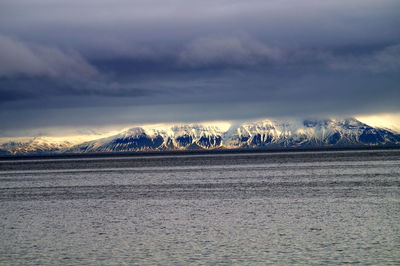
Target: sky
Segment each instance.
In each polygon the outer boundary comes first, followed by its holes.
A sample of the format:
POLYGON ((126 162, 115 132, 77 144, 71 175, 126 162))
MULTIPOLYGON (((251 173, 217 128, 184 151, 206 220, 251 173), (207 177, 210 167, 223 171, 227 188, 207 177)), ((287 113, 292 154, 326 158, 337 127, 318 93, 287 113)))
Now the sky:
POLYGON ((400 1, 396 0, 251 0, 245 1, 229 0, 109 0, 1 0, 0 5, 0 137, 22 136, 75 129, 88 131, 92 128, 110 128, 132 124, 256 119, 266 117, 301 117, 364 116, 382 114, 400 114, 400 1))

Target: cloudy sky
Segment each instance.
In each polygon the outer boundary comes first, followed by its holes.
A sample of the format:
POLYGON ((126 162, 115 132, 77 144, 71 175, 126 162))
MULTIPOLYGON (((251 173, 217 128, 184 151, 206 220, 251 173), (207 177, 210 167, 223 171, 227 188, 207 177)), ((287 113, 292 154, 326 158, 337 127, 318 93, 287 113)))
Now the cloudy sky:
POLYGON ((48 128, 91 128, 126 124, 163 122, 250 119, 266 117, 287 117, 348 116, 381 113, 400 113, 400 0, 250 0, 246 1, 230 0, 135 0, 129 1, 83 0, 0 0, 0 136, 9 137, 48 128))

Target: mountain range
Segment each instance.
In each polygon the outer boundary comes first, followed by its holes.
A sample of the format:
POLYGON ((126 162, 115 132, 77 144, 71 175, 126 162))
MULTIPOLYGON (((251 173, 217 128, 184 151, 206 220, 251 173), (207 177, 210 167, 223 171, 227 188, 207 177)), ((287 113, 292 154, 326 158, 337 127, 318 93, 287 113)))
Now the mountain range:
POLYGON ((232 123, 227 126, 220 126, 216 124, 199 123, 195 124, 175 124, 133 127, 118 134, 78 143, 65 139, 55 141, 50 137, 41 137, 31 138, 23 141, 11 140, 4 142, 0 145, 0 155, 21 155, 44 154, 121 152, 150 151, 201 150, 241 149, 285 149, 308 148, 336 148, 372 146, 376 147, 391 146, 400 146, 400 133, 389 129, 372 127, 354 118, 346 119, 316 119, 294 120, 263 120, 239 123, 232 123))

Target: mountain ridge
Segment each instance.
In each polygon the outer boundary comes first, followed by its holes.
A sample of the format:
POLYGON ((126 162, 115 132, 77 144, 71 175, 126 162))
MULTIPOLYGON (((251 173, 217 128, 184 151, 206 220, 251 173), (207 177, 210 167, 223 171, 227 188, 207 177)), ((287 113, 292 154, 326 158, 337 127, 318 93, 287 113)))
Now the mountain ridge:
POLYGON ((20 142, 11 141, 0 145, 0 155, 49 154, 78 153, 136 152, 151 151, 208 150, 235 149, 290 149, 313 148, 366 147, 400 146, 400 135, 389 130, 370 126, 354 118, 338 119, 328 119, 280 120, 268 119, 232 124, 228 127, 213 124, 209 125, 203 123, 193 124, 170 124, 158 127, 149 125, 133 127, 114 135, 80 143, 72 143, 67 140, 53 143, 50 140, 46 142, 46 137, 34 138, 30 141, 20 142))

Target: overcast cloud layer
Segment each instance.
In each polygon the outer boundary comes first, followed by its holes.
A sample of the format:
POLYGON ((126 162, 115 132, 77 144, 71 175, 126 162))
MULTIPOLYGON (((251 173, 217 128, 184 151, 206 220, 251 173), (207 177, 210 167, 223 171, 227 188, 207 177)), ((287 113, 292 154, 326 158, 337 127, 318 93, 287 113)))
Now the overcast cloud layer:
POLYGON ((286 116, 343 116, 400 111, 400 0, 307 0, 299 1, 279 0, 247 1, 225 0, 185 1, 169 0, 118 1, 92 0, 81 1, 21 0, 1 0, 0 6, 0 136, 9 136, 35 128, 64 126, 73 127, 101 126, 113 124, 245 119, 286 116))

